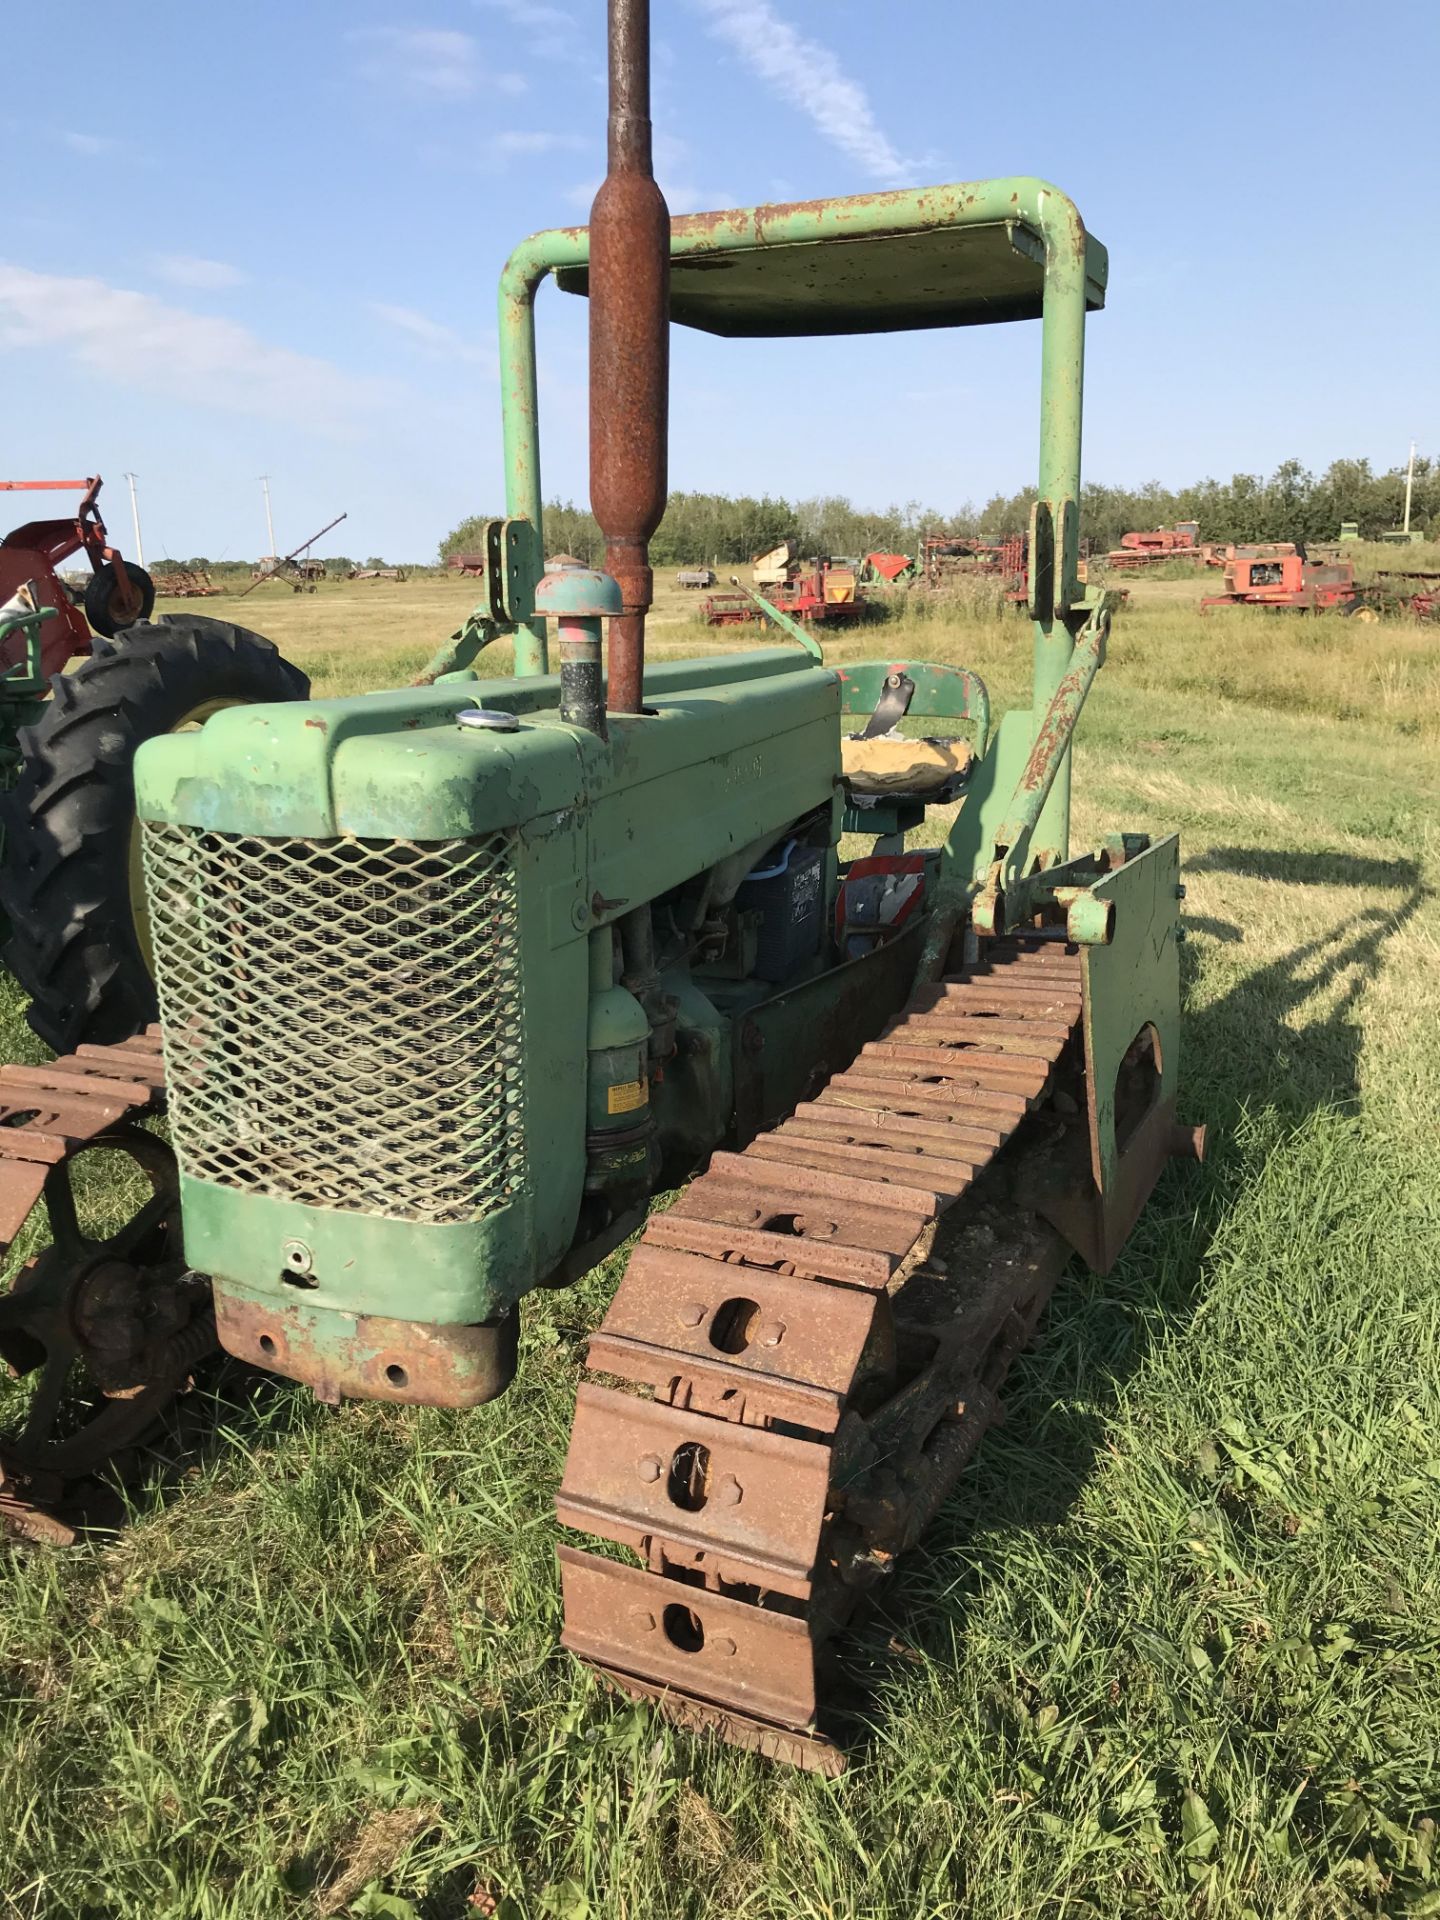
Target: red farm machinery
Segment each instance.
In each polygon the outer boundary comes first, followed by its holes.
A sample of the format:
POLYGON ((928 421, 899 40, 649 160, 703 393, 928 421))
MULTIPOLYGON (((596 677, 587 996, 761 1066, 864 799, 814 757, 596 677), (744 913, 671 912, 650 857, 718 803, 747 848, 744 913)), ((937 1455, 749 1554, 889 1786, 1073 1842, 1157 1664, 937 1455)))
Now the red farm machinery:
POLYGON ((1365 603, 1356 586, 1353 565, 1348 562, 1311 563, 1300 551, 1293 551, 1264 555, 1242 554, 1230 561, 1225 570, 1225 591, 1202 598, 1201 608, 1242 606, 1308 612, 1331 610, 1350 612, 1365 603))
MULTIPOLYGON (((137 564, 125 560, 111 540, 97 504, 102 482, 98 475, 79 480, 0 481, 0 492, 80 492, 80 503, 70 515, 28 521, 0 539, 0 601, 6 601, 32 581, 53 613, 39 627, 40 660, 45 674, 59 672, 72 657, 90 652, 94 634, 110 639, 123 628, 150 617, 156 590, 149 574, 137 564), (59 578, 59 570, 65 561, 83 552, 92 572, 78 605, 59 578)), ((18 633, 0 652, 0 665, 13 667, 24 648, 18 633)))
POLYGON ((752 571, 756 592, 747 591, 732 577, 736 591, 711 594, 700 608, 707 625, 717 626, 765 620, 770 606, 805 624, 852 624, 876 617, 883 611, 861 591, 857 564, 824 556, 805 562, 793 558, 789 542, 755 561, 752 571))
POLYGON ((1024 534, 1010 534, 999 537, 927 535, 922 538, 919 571, 927 586, 938 587, 978 577, 1002 576, 1006 583, 1007 591, 1022 598, 1027 560, 1027 544, 1024 534))
POLYGON ((1109 571, 1139 571, 1165 562, 1178 560, 1204 564, 1208 555, 1199 540, 1198 523, 1181 521, 1175 527, 1126 532, 1119 545, 1104 556, 1109 571))

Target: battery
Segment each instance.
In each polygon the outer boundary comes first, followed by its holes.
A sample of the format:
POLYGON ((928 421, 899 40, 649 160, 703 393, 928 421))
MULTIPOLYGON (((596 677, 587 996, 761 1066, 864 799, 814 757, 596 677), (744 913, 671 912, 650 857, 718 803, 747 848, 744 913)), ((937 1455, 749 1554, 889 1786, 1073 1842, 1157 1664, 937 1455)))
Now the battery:
POLYGON ((824 849, 801 846, 792 838, 771 864, 751 871, 737 892, 736 905, 740 910, 760 913, 755 973, 761 979, 777 982, 786 980, 819 951, 823 921, 824 849))

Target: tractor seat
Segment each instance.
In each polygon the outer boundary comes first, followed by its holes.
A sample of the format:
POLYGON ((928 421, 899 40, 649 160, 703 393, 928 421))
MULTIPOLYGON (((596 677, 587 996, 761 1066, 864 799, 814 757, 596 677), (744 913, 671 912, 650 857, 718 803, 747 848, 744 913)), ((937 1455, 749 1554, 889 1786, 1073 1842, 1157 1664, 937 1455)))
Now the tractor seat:
POLYGON ((968 777, 974 756, 970 744, 962 738, 905 738, 894 731, 881 734, 852 736, 841 739, 842 772, 847 793, 862 804, 877 799, 913 798, 931 803, 953 799, 968 777))

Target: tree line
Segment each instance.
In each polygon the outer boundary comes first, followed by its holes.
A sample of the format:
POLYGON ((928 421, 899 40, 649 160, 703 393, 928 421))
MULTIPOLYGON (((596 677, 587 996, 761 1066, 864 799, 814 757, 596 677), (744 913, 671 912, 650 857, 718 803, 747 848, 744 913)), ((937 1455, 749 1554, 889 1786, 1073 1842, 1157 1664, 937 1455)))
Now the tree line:
MULTIPOLYGON (((1228 481, 1205 479, 1177 490, 1154 482, 1133 489, 1090 483, 1082 486, 1081 527, 1093 550, 1113 548, 1124 532, 1194 520, 1206 540, 1246 542, 1283 539, 1334 540, 1342 521, 1355 521, 1366 539, 1402 523, 1405 467, 1376 472, 1367 460, 1338 459, 1317 475, 1293 459, 1282 462, 1271 476, 1237 473, 1228 481)), ((793 502, 774 496, 736 496, 697 492, 674 492, 650 548, 656 568, 705 563, 718 567, 738 564, 790 538, 804 555, 892 550, 915 553, 925 532, 953 537, 1005 535, 1027 527, 1033 488, 945 513, 912 501, 874 512, 856 507, 844 496, 829 495, 793 502)), ((605 544, 591 513, 568 502, 553 501, 544 508, 547 553, 570 553, 587 565, 600 565, 605 544)), ((1416 458, 1411 526, 1440 531, 1440 460, 1416 458)), ((441 543, 440 558, 478 549, 485 515, 463 520, 441 543)))

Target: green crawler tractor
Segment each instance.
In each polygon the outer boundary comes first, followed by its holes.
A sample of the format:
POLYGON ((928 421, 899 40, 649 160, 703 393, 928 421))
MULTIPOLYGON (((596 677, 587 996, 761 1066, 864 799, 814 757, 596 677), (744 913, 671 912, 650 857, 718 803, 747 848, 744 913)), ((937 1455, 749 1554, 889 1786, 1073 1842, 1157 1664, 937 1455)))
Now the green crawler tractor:
MULTIPOLYGON (((1110 628, 1107 601, 1077 582, 1084 328, 1105 297, 1107 256, 1057 189, 1025 177, 669 219, 650 174, 646 7, 611 0, 611 169, 588 226, 538 234, 514 253, 500 283, 508 517, 489 526, 484 599, 425 685, 353 698, 235 708, 140 750, 136 788, 162 1028, 131 1043, 58 1062, 43 1086, 0 1075, 9 1114, 42 1107, 46 1139, 96 1144, 165 1092, 179 1175, 113 1243, 45 1273, 47 1301, 69 1299, 98 1395, 174 1391, 213 1327, 230 1353, 340 1400, 478 1407, 509 1384, 525 1295, 574 1280, 639 1235, 589 1355, 558 1500, 567 1647, 676 1719, 779 1758, 834 1771, 823 1651, 936 1512, 998 1408, 998 1386, 1070 1256, 1109 1268, 1170 1156, 1200 1145, 1176 1123, 1178 843, 1122 832, 1079 854, 1069 849, 1070 744, 1110 628), (896 331, 1040 320, 1040 465, 1030 544, 1033 704, 997 717, 975 673, 902 659, 836 669, 789 643, 645 667, 649 539, 664 507, 666 339, 672 323, 738 337, 896 331), (533 310, 547 278, 591 302, 592 500, 608 546, 605 572, 544 568, 533 310), (495 634, 515 637, 515 676, 482 679, 473 662, 495 634), (905 841, 939 807, 940 846, 905 841), (873 840, 863 859, 841 857, 844 834, 873 840)), ((12 1507, 59 1501, 85 1441, 40 1427, 1 1455, 12 1507)), ((43 1365, 46 1343, 20 1292, 0 1305, 0 1338, 43 1365)), ((8 1167, 63 1205, 61 1149, 20 1146, 8 1167)))

